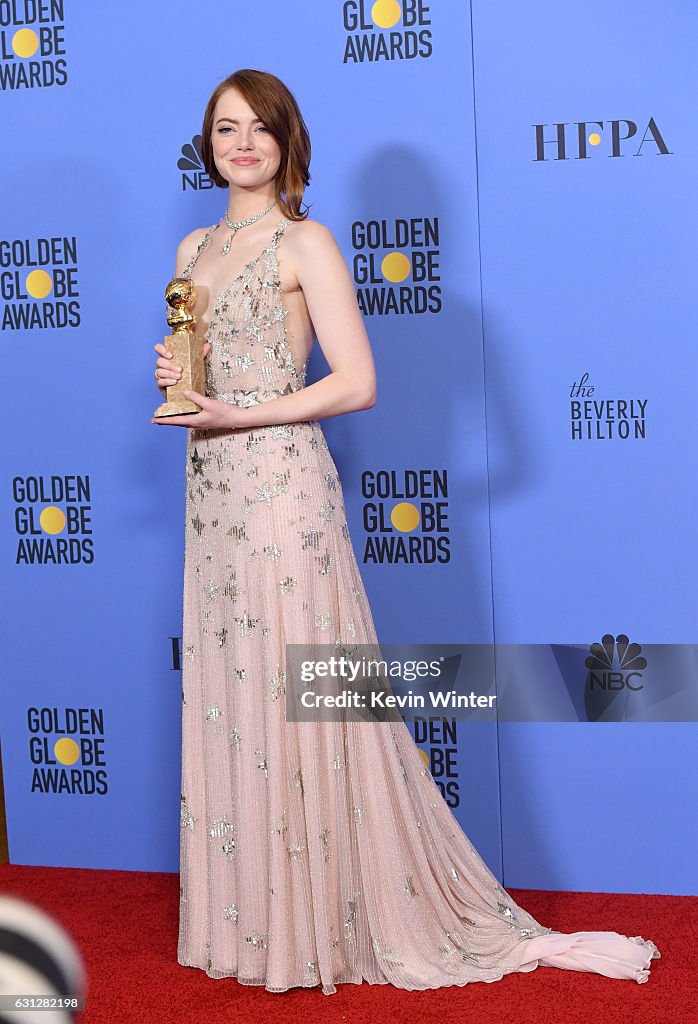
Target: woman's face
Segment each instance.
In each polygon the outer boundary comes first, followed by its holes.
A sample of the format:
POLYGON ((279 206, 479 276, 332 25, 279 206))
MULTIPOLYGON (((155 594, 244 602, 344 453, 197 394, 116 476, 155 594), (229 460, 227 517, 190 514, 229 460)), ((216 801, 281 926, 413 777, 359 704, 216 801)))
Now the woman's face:
POLYGON ((267 128, 236 89, 230 88, 221 95, 214 110, 212 134, 212 144, 216 168, 229 184, 250 188, 264 184, 274 179, 280 165, 281 149, 267 128))

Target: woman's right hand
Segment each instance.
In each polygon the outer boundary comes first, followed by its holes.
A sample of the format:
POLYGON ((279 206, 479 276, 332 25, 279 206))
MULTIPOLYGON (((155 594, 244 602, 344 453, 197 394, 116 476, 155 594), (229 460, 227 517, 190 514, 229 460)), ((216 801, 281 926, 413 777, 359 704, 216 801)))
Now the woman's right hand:
MULTIPOLYGON (((154 346, 155 351, 158 353, 159 357, 156 362, 156 375, 157 385, 163 396, 167 388, 177 383, 181 378, 182 367, 172 359, 172 352, 164 344, 160 343, 154 346)), ((203 346, 203 355, 204 359, 207 357, 212 347, 210 343, 204 341, 203 346)))

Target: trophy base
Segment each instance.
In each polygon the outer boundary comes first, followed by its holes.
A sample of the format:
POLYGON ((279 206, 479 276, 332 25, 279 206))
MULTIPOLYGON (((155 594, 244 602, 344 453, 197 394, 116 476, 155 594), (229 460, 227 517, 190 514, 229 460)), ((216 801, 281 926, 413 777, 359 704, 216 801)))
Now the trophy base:
POLYGON ((158 407, 153 414, 153 418, 164 418, 170 416, 179 415, 194 414, 202 411, 200 407, 190 400, 183 399, 176 402, 165 402, 158 407))
POLYGON ((184 392, 189 390, 205 396, 206 376, 204 359, 199 340, 192 331, 180 331, 164 338, 165 345, 172 351, 174 361, 182 365, 182 378, 165 390, 167 401, 160 405, 153 414, 154 419, 178 415, 194 414, 202 411, 201 407, 184 396, 184 392))

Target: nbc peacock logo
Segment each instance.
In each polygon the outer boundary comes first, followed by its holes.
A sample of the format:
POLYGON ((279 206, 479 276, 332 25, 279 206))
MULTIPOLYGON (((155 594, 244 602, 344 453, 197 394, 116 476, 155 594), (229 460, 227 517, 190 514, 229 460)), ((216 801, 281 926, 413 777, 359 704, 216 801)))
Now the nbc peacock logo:
POLYGON ((360 64, 372 62, 423 59, 431 57, 433 49, 430 0, 346 0, 342 5, 342 18, 345 35, 343 64, 360 64))
POLYGON ((440 229, 438 217, 413 216, 376 220, 357 220, 351 224, 352 266, 358 304, 364 316, 416 315, 439 313, 442 307, 440 260, 440 229))
POLYGON ((65 40, 64 9, 63 0, 0 0, 0 91, 42 88, 66 85, 68 78, 65 40))
POLYGON ((181 153, 177 166, 181 173, 182 191, 193 190, 197 191, 210 189, 214 187, 214 182, 207 174, 204 167, 201 145, 202 138, 200 134, 193 136, 191 141, 182 146, 181 153))
POLYGON ((591 643, 585 662, 587 673, 585 688, 585 711, 589 721, 618 721, 628 716, 631 696, 644 689, 643 670, 647 668, 647 660, 639 643, 630 641, 626 634, 609 634, 604 635, 600 642, 591 643))

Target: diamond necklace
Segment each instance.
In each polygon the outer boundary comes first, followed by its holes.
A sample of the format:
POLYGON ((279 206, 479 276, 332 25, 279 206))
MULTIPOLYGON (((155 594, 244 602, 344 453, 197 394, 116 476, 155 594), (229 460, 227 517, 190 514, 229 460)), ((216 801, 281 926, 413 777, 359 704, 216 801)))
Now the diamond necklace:
POLYGON ((229 252, 233 239, 238 230, 260 219, 265 215, 277 204, 274 201, 269 207, 258 214, 243 220, 234 222, 230 220, 227 208, 223 219, 224 219, 227 226, 231 231, 231 235, 222 248, 221 254, 225 255, 229 252))

